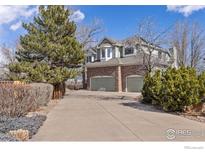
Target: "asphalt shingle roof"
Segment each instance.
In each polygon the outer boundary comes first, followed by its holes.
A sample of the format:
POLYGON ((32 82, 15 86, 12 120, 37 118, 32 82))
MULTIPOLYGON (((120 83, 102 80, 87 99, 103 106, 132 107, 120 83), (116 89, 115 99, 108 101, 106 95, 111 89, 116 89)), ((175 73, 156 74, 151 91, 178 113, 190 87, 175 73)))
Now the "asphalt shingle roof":
POLYGON ((139 64, 137 65, 143 64, 143 56, 139 54, 138 55, 134 55, 126 57, 120 58, 113 58, 107 61, 96 62, 92 63, 88 63, 87 62, 86 67, 90 68, 88 67, 100 67, 111 66, 126 65, 135 65, 139 64))

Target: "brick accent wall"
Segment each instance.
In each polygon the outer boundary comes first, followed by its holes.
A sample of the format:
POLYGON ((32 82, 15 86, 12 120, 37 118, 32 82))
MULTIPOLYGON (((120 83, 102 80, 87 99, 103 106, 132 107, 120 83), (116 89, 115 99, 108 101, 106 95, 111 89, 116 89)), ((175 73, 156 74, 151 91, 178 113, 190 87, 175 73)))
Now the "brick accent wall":
POLYGON ((117 66, 101 67, 91 68, 87 68, 87 89, 91 90, 90 89, 90 78, 96 76, 113 76, 115 79, 115 90, 118 91, 126 91, 126 77, 130 75, 140 75, 144 76, 145 72, 145 70, 143 66, 141 65, 130 65, 128 66, 117 66), (121 77, 120 75, 121 73, 121 77))
POLYGON ((111 66, 107 67, 101 67, 91 68, 87 68, 87 89, 91 90, 90 89, 90 78, 96 76, 113 76, 115 79, 115 90, 118 91, 118 87, 117 76, 117 66, 111 66))
POLYGON ((118 88, 118 92, 122 92, 122 79, 121 70, 121 66, 118 66, 117 69, 117 74, 118 72, 117 76, 118 88))
POLYGON ((122 91, 126 91, 126 77, 130 75, 140 75, 144 76, 145 72, 145 70, 143 66, 144 65, 131 65, 129 66, 121 66, 122 83, 122 91))

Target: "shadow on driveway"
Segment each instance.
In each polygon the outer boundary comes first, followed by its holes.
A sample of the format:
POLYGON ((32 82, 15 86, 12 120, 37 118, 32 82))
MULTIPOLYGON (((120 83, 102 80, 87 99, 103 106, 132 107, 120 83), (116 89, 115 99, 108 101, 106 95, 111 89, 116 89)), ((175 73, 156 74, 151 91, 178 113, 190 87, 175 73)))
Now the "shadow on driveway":
POLYGON ((138 102, 123 102, 125 103, 121 103, 119 104, 127 107, 130 107, 136 109, 145 111, 156 112, 165 113, 165 112, 161 110, 156 108, 155 106, 147 104, 145 104, 138 102))

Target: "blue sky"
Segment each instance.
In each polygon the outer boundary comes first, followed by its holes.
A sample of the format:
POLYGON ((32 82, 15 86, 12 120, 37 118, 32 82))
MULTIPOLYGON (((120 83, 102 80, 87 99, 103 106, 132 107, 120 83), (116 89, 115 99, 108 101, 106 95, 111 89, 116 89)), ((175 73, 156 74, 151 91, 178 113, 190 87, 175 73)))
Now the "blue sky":
MULTIPOLYGON (((102 35, 116 39, 122 39, 130 36, 134 34, 136 30, 136 26, 139 21, 148 16, 153 17, 160 28, 163 29, 172 25, 175 21, 180 20, 197 21, 205 28, 205 6, 74 6, 70 7, 75 11, 75 21, 79 24, 89 24, 94 18, 98 18, 102 20, 104 24, 105 30, 102 35)), ((0 6, 0 45, 5 44, 8 46, 14 46, 18 39, 20 35, 27 33, 21 26, 21 22, 28 22, 32 20, 34 15, 38 15, 37 6, 0 6)))

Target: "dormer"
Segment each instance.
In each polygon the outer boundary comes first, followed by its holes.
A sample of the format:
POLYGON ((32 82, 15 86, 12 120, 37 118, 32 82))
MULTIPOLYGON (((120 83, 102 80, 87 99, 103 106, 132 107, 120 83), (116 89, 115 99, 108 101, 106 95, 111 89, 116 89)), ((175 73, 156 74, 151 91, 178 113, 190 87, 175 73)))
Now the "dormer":
POLYGON ((108 38, 104 38, 97 46, 97 59, 101 61, 107 61, 113 58, 121 57, 120 56, 120 44, 118 42, 108 38))
POLYGON ((87 50, 86 56, 87 60, 86 58, 86 63, 90 63, 95 62, 97 57, 95 56, 97 56, 96 49, 95 48, 91 48, 87 50))

